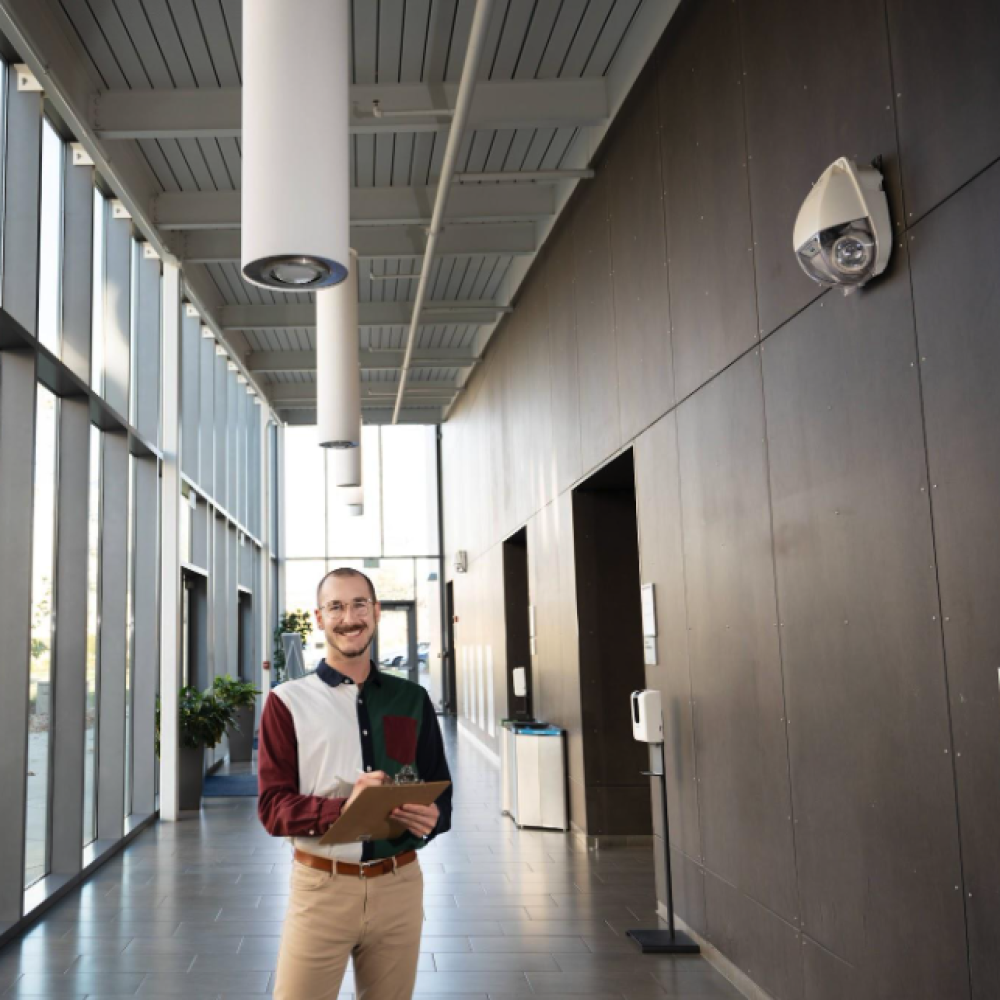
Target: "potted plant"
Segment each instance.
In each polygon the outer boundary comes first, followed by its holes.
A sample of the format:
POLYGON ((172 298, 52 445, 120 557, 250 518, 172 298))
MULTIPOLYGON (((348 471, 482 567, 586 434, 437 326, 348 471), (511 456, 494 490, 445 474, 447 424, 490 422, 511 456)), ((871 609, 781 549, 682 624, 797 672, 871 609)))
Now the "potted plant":
POLYGON ((281 618, 278 626, 274 631, 273 639, 274 649, 272 662, 273 666, 273 686, 286 680, 286 660, 281 637, 284 633, 298 632, 302 638, 304 648, 313 630, 312 618, 307 611, 299 609, 284 614, 281 618))
POLYGON ((228 674, 214 679, 213 690, 215 697, 226 703, 233 711, 233 720, 226 731, 229 741, 230 762, 248 762, 252 761, 256 698, 261 692, 256 689, 252 683, 238 680, 228 674))
MULTIPOLYGON (((200 810, 204 773, 204 749, 218 745, 233 719, 233 708, 209 691, 202 692, 192 686, 185 686, 179 690, 179 806, 181 810, 200 810)), ((156 709, 155 742, 156 751, 159 756, 160 728, 160 706, 158 700, 156 709)))

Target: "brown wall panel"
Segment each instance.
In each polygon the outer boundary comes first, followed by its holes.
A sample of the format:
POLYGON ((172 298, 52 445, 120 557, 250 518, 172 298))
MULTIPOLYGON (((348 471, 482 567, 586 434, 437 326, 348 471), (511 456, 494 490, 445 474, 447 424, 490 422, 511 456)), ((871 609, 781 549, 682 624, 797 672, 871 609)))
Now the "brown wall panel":
POLYGON ((797 0, 745 0, 740 4, 746 88, 746 111, 759 314, 763 332, 768 334, 818 295, 819 287, 802 273, 792 249, 793 226, 802 202, 821 173, 839 156, 849 156, 864 164, 881 155, 895 222, 902 218, 892 101, 892 88, 884 5, 867 0, 846 0, 833 4, 807 4, 797 0))
POLYGON ((746 356, 677 408, 690 652, 705 866, 789 921, 797 916, 782 682, 776 623, 760 360, 755 353, 746 356))
POLYGON ((849 297, 826 294, 762 345, 781 641, 787 706, 801 920, 809 937, 863 973, 885 995, 925 999, 967 997, 961 876, 945 677, 940 631, 909 277, 903 260, 892 276, 871 289, 849 297))
MULTIPOLYGON (((705 891, 705 870, 684 854, 671 847, 671 871, 675 910, 690 928, 702 935, 707 935, 705 891)), ((667 898, 665 875, 665 867, 661 860, 663 848, 661 839, 657 837, 654 843, 654 856, 657 861, 656 875, 657 899, 664 902, 667 898)))
POLYGON ((572 235, 576 299, 577 358, 580 386, 580 417, 582 466, 585 471, 593 468, 621 445, 621 439, 611 269, 610 242, 606 175, 600 174, 584 185, 573 218, 572 235))
MULTIPOLYGON (((555 467, 554 478, 557 491, 564 491, 582 475, 580 415, 580 385, 578 369, 576 329, 576 289, 573 262, 572 230, 568 220, 563 220, 550 239, 550 243, 539 262, 541 269, 536 280, 545 290, 548 300, 548 324, 550 333, 552 449, 552 460, 555 467)), ((565 212, 573 213, 572 205, 565 212)))
MULTIPOLYGON (((774 913, 740 892, 710 871, 705 871, 705 889, 708 936, 719 949, 747 976, 773 996, 782 1000, 806 1000, 803 984, 803 948, 799 932, 774 913)), ((845 996, 840 1000, 861 1000, 853 996, 845 996)))
POLYGON ((547 296, 544 287, 532 282, 522 299, 525 328, 525 343, 522 349, 524 365, 519 374, 526 396, 524 410, 527 419, 525 450, 528 465, 527 512, 521 523, 551 500, 555 494, 552 454, 552 410, 547 296))
MULTIPOLYGON (((1000 411, 995 232, 1000 205, 997 140, 998 8, 987 0, 941 9, 925 0, 806 5, 789 0, 689 0, 680 10, 593 165, 598 177, 579 186, 444 429, 446 543, 470 551, 469 579, 455 577, 462 644, 492 650, 498 684, 504 660, 500 541, 527 523, 530 583, 538 630, 533 676, 536 713, 567 728, 571 817, 578 831, 607 823, 607 790, 586 768, 571 487, 631 442, 635 445, 642 578, 657 583, 660 664, 644 673, 666 696, 675 893, 680 914, 777 1000, 962 1000, 992 1000, 1000 993, 1000 803, 999 571, 1000 411), (824 295, 799 272, 790 244, 794 219, 813 181, 839 155, 883 159, 897 240, 889 273, 857 296, 824 295), (631 249, 659 244, 667 245, 672 357, 679 406, 635 436, 665 406, 642 335, 655 314, 627 312, 652 275, 655 249, 619 273, 631 249), (652 177, 657 166, 642 124, 654 90, 660 109, 665 238, 649 212, 618 228, 642 202, 645 181, 624 192, 622 178, 652 177)), ((647 788, 633 787, 637 807, 659 806, 647 788)), ((662 903, 664 865, 657 863, 657 894, 662 903)))
POLYGON ((677 399, 684 398, 754 344, 758 335, 751 228, 737 6, 729 0, 705 0, 687 4, 671 29, 659 61, 659 90, 673 332, 672 336, 677 399))
POLYGON ((607 163, 617 356, 622 438, 628 441, 673 405, 674 393, 670 335, 669 289, 663 211, 663 189, 659 155, 658 107, 655 88, 640 80, 641 96, 632 106, 618 132, 607 163))
POLYGON ((932 499, 955 746, 972 979, 976 1000, 1000 995, 1000 769, 1000 701, 997 682, 1000 656, 1000 536, 997 531, 1000 502, 1000 349, 997 321, 1000 310, 1000 293, 995 264, 997 220, 1000 216, 1000 166, 993 167, 918 224, 908 245, 911 255, 917 331, 921 356, 932 499))
POLYGON ((544 508, 528 522, 528 547, 530 599, 536 610, 537 651, 532 660, 532 672, 535 715, 565 728, 568 734, 567 741, 571 820, 578 829, 586 831, 586 782, 584 760, 579 677, 579 644, 576 620, 575 578, 571 494, 563 493, 557 500, 544 508))
POLYGON ((953 7, 935 0, 887 0, 900 156, 908 224, 912 223, 1000 156, 1000 5, 994 0, 967 0, 953 7))
MULTIPOLYGON (((701 852, 692 707, 692 696, 688 644, 679 471, 675 413, 671 413, 649 428, 636 442, 635 455, 639 542, 642 584, 653 583, 657 622, 657 665, 646 667, 646 686, 662 692, 667 756, 667 778, 671 841, 694 859, 701 861, 701 852)), ((653 822, 659 832, 661 814, 658 797, 654 797, 653 822)))

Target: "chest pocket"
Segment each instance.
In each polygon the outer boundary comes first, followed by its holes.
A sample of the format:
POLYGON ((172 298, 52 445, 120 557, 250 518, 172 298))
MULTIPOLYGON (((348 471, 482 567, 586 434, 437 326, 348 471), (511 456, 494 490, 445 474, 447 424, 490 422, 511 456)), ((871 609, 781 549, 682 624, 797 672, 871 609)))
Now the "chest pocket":
POLYGON ((417 744, 417 720, 408 716, 388 715, 383 718, 383 730, 386 755, 392 760, 401 765, 407 765, 415 763, 417 744))

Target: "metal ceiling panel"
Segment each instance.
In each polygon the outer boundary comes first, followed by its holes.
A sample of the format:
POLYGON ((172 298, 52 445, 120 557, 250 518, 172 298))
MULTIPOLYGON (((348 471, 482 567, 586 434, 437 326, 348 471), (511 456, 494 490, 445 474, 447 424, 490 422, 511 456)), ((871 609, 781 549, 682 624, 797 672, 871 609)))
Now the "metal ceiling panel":
MULTIPOLYGON (((53 0, 100 87, 110 90, 157 90, 240 87, 242 80, 242 0, 53 0)), ((652 0, 495 0, 480 68, 480 79, 493 81, 598 78, 605 76, 635 18, 652 0)), ((459 82, 466 53, 475 4, 469 0, 351 0, 352 38, 350 78, 358 85, 459 82)), ((136 142, 158 187, 165 193, 238 192, 242 173, 241 143, 231 129, 223 137, 198 133, 198 138, 143 138, 136 142)), ((351 183, 358 187, 433 187, 441 169, 448 132, 410 130, 351 135, 351 183)), ((464 173, 550 170, 579 163, 571 158, 578 127, 519 127, 515 117, 507 128, 468 130, 459 149, 458 168, 464 173)), ((514 259, 507 253, 435 259, 427 291, 432 300, 464 301, 493 300, 500 294, 514 259)), ((359 277, 359 295, 363 302, 405 302, 414 300, 421 261, 411 257, 372 260, 359 277)), ((302 303, 305 296, 276 293, 246 283, 236 260, 220 256, 211 264, 188 263, 186 267, 204 267, 223 304, 232 306, 302 303)), ((243 343, 254 351, 315 349, 313 330, 282 329, 244 332, 243 343)), ((478 340, 481 327, 447 323, 418 329, 417 347, 468 347, 478 340)), ((361 336, 367 346, 400 349, 406 344, 407 327, 391 326, 365 330, 361 336)), ((452 377, 452 370, 420 369, 413 381, 452 377)))

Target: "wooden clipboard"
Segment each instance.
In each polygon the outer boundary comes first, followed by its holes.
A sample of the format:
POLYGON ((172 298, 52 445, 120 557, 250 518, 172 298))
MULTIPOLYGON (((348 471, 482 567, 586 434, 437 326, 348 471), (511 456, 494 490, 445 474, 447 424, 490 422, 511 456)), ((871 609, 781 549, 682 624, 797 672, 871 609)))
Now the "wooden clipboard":
POLYGON ((318 842, 322 845, 330 845, 354 843, 359 841, 396 839, 406 833, 406 828, 388 817, 394 809, 405 804, 431 805, 450 785, 449 780, 416 784, 371 786, 363 789, 353 803, 327 831, 318 842))

